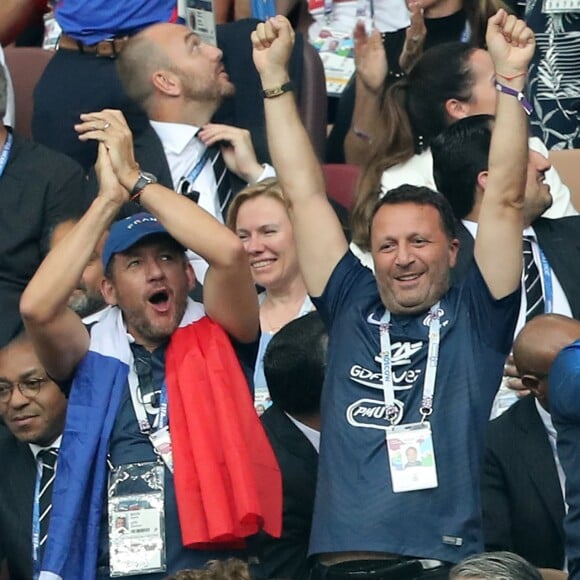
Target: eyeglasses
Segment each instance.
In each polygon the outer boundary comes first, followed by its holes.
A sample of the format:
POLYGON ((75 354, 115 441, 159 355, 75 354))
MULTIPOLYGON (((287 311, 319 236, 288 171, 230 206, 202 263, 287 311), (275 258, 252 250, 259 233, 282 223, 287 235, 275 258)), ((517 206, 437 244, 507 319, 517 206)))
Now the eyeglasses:
POLYGON ((42 385, 50 380, 47 376, 43 378, 31 378, 21 381, 16 382, 0 381, 0 403, 5 403, 9 401, 15 387, 17 387, 22 395, 29 398, 35 397, 39 392, 42 385))

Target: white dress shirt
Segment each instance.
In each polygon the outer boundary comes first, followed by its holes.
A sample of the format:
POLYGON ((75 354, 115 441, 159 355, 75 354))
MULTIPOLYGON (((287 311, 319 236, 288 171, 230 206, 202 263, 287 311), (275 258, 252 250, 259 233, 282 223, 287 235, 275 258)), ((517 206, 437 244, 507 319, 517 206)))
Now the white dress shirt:
POLYGON ((319 453, 320 441, 320 432, 299 421, 287 413, 285 412, 286 415, 296 426, 305 436, 315 449, 317 453, 319 453))
POLYGON ((37 461, 38 455, 41 451, 55 448, 56 449, 60 449, 61 444, 62 440, 62 435, 59 435, 55 441, 51 444, 47 446, 40 446, 33 443, 29 443, 29 446, 33 454, 35 460, 37 461))
MULTIPOLYGON (((150 121, 162 144, 173 181, 173 187, 176 191, 182 179, 187 177, 207 150, 205 146, 196 136, 200 128, 196 126, 187 124, 150 121)), ((209 213, 222 223, 224 223, 224 217, 220 209, 216 180, 212 164, 208 160, 195 180, 195 190, 199 192, 198 205, 209 213)), ((188 251, 188 256, 198 280, 203 284, 207 270, 209 266, 205 260, 193 252, 188 251)), ((264 170, 256 181, 258 182, 270 177, 275 177, 276 173, 270 165, 264 164, 264 170)))

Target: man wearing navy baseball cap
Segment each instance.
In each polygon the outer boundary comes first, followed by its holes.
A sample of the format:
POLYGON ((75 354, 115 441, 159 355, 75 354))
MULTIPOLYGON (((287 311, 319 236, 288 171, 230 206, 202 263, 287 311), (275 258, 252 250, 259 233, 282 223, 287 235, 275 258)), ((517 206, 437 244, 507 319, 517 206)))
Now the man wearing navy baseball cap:
MULTIPOLYGON (((170 235, 160 222, 152 215, 145 212, 142 212, 118 221, 113 224, 110 234, 105 244, 102 256, 103 267, 105 271, 109 263, 114 254, 124 252, 148 236, 157 235, 163 235, 170 238, 170 235)), ((176 243, 178 245, 185 251, 184 247, 176 243)))
POLYGON ((259 327, 257 297, 242 245, 237 236, 189 199, 158 184, 154 176, 140 170, 133 157, 132 137, 119 111, 101 111, 76 128, 82 138, 99 140, 99 156, 96 167, 101 191, 85 215, 41 265, 21 300, 21 314, 47 372, 69 393, 68 415, 59 458, 59 473, 55 481, 49 534, 39 578, 107 578, 128 575, 138 579, 157 580, 180 569, 202 567, 208 559, 230 556, 246 537, 262 528, 274 536, 281 532, 281 482, 275 459, 256 416, 246 382, 229 338, 241 344, 256 341, 259 327), (102 255, 105 276, 100 289, 110 308, 89 330, 66 303, 102 234, 111 227, 102 255), (200 254, 210 265, 204 286, 204 306, 187 298, 196 281, 185 252, 186 248, 200 254), (111 225, 120 208, 128 200, 138 201, 149 213, 139 213, 111 225), (123 520, 123 534, 114 524, 123 520), (244 488, 243 498, 234 492, 244 488))

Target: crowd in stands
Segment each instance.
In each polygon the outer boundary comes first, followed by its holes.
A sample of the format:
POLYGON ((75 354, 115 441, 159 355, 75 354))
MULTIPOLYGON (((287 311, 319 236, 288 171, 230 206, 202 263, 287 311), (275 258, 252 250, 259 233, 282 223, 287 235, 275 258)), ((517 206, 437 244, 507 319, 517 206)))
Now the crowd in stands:
POLYGON ((580 5, 558 1, 394 0, 213 0, 218 45, 207 43, 187 26, 186 10, 207 9, 202 0, 4 0, 0 8, 0 41, 8 52, 36 46, 58 26, 59 43, 36 86, 30 128, 18 126, 19 91, 0 48, 0 427, 0 580, 183 580, 201 578, 232 580, 580 579, 580 219, 576 184, 564 182, 549 160, 554 151, 578 146, 580 5), (317 149, 302 104, 310 93, 313 73, 304 54, 329 28, 352 41, 356 71, 341 96, 318 94, 330 112, 325 154, 317 149), (338 164, 359 174, 347 208, 327 190, 324 164, 338 164))

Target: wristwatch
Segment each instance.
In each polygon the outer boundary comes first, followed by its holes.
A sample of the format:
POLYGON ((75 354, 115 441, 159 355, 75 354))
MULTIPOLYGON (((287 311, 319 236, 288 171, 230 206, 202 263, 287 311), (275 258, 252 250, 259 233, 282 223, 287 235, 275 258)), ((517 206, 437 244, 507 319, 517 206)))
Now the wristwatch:
POLYGON ((288 81, 280 85, 275 87, 262 90, 262 94, 264 98, 274 98, 284 94, 293 90, 294 89, 294 85, 292 81, 288 81))
POLYGON ((140 171, 138 179, 133 187, 130 192, 130 197, 131 201, 137 201, 143 189, 148 185, 153 184, 158 182, 157 177, 151 173, 143 171, 140 171))

